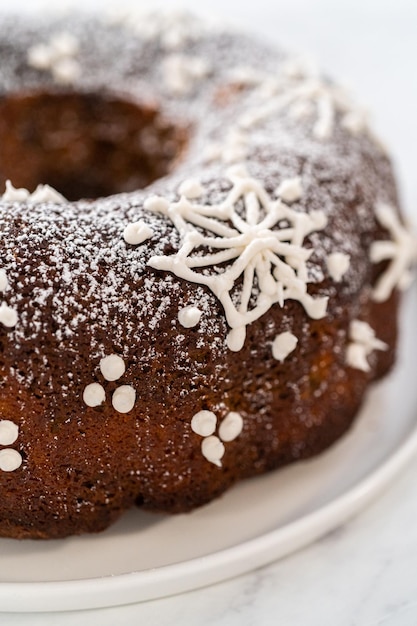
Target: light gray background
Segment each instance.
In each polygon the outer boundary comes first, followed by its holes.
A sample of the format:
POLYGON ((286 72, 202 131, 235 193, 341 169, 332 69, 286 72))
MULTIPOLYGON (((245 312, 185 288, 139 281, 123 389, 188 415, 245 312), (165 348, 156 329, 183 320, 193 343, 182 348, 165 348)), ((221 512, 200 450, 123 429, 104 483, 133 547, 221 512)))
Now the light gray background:
MULTIPOLYGON (((0 626, 86 626, 98 624, 102 626, 145 624, 149 626, 209 626, 273 626, 415 626, 417 620, 417 460, 386 494, 354 521, 308 549, 259 571, 207 589, 140 605, 95 611, 46 615, 0 614, 0 626)), ((373 111, 375 126, 391 150, 399 177, 401 195, 406 212, 417 218, 417 3, 413 0, 273 0, 234 1, 211 0, 210 3, 184 2, 137 2, 135 6, 187 6, 228 20, 271 40, 301 51, 311 51, 323 67, 356 91, 360 100, 373 111)), ((14 0, 13 8, 49 10, 47 3, 25 0, 14 0)), ((118 3, 86 0, 77 4, 104 10, 105 5, 122 6, 118 3)), ((10 1, 0 0, 0 9, 10 8, 10 1)))

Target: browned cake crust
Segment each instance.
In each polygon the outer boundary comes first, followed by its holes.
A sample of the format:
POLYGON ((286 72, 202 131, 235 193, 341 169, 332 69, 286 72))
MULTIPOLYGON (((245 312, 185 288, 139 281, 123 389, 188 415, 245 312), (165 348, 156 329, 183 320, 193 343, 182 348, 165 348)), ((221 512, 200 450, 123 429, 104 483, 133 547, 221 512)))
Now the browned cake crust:
POLYGON ((167 24, 162 17, 153 30, 145 19, 129 26, 74 16, 38 23, 8 17, 0 25, 0 189, 7 179, 32 191, 38 183, 50 183, 68 200, 44 188, 36 196, 9 187, 0 202, 2 306, 0 310, 0 536, 46 538, 103 530, 133 504, 164 512, 184 512, 211 501, 238 480, 317 454, 339 438, 352 423, 370 382, 386 373, 393 363, 397 332, 398 286, 405 286, 413 247, 398 215, 396 191, 390 163, 381 145, 373 137, 361 112, 338 87, 304 66, 241 35, 211 30, 192 20, 167 24), (226 279, 239 262, 243 264, 230 283, 226 279))

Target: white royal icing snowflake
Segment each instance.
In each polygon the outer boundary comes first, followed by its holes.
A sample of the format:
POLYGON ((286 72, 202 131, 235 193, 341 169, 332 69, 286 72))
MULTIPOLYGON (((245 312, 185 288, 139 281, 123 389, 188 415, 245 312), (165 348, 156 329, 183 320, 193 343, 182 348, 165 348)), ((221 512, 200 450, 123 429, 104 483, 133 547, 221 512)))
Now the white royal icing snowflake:
POLYGON ((383 261, 390 261, 386 270, 379 279, 375 287, 373 294, 373 299, 379 302, 387 300, 394 288, 398 286, 401 289, 406 289, 410 284, 412 280, 411 266, 417 261, 417 239, 414 234, 405 228, 401 223, 398 216, 394 210, 390 205, 383 203, 378 203, 375 210, 377 219, 381 225, 388 230, 392 237, 392 240, 376 241, 372 243, 370 250, 370 257, 372 262, 377 263, 383 261))
POLYGON ((295 60, 291 60, 282 65, 281 72, 275 77, 271 76, 260 80, 254 94, 257 103, 256 107, 251 108, 241 116, 238 122, 241 127, 248 129, 259 124, 285 110, 294 120, 307 119, 312 119, 312 133, 315 138, 321 140, 329 139, 333 133, 337 113, 341 118, 341 125, 354 136, 368 131, 368 116, 366 110, 355 104, 347 90, 340 86, 322 78, 314 64, 309 64, 295 60))
POLYGON ((304 240, 310 233, 323 229, 327 221, 323 211, 313 211, 308 214, 295 211, 278 199, 271 198, 260 182, 249 175, 245 168, 240 166, 228 169, 227 176, 233 185, 224 201, 214 205, 198 203, 181 196, 179 201, 170 203, 161 198, 154 198, 144 206, 165 214, 171 219, 181 236, 181 247, 174 256, 153 256, 148 263, 155 269, 169 271, 186 280, 207 286, 220 301, 224 309, 227 322, 231 329, 227 339, 228 347, 235 352, 243 347, 246 334, 246 326, 259 318, 277 302, 281 307, 287 299, 298 300, 311 318, 318 319, 325 315, 327 307, 327 297, 313 297, 307 293, 308 271, 307 262, 313 250, 304 247, 304 240))

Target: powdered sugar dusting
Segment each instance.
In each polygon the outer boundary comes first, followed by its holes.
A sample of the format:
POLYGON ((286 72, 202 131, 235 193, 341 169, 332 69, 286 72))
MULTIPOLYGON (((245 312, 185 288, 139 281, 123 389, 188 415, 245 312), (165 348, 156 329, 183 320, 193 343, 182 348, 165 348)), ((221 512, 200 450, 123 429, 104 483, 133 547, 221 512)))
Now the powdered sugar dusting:
MULTIPOLYGON (((225 377, 226 340, 227 330, 219 302, 206 286, 192 286, 192 302, 202 314, 197 326, 184 336, 176 315, 189 304, 189 285, 172 274, 149 268, 149 258, 175 254, 181 244, 179 235, 166 215, 170 203, 177 199, 176 191, 185 180, 201 181, 201 202, 209 206, 220 203, 231 189, 223 161, 244 162, 251 177, 259 182, 271 198, 283 180, 302 179, 302 198, 298 192, 296 210, 302 213, 320 211, 327 217, 327 227, 308 235, 308 283, 321 283, 327 275, 326 257, 336 250, 356 260, 341 288, 344 299, 357 292, 368 279, 368 253, 362 242, 371 243, 375 227, 374 206, 376 196, 395 206, 390 165, 371 138, 355 124, 354 136, 343 127, 341 113, 334 116, 331 133, 325 142, 312 135, 311 117, 289 115, 285 107, 247 130, 236 127, 238 115, 276 88, 267 78, 288 66, 288 57, 241 36, 221 30, 181 36, 179 46, 169 46, 161 29, 149 36, 115 21, 108 23, 69 16, 26 24, 23 19, 5 18, 0 25, 0 41, 13 42, 13 55, 5 55, 0 73, 0 92, 54 88, 52 72, 40 70, 27 63, 27 50, 36 43, 49 44, 58 33, 71 32, 77 45, 65 53, 79 62, 83 69, 73 82, 81 92, 104 93, 111 77, 113 91, 128 94, 138 102, 155 102, 164 110, 166 117, 181 123, 185 120, 193 129, 187 153, 168 179, 157 182, 147 190, 90 202, 53 204, 45 211, 45 201, 26 209, 2 198, 0 217, 3 250, 2 263, 10 284, 5 304, 17 312, 19 323, 4 332, 13 363, 25 355, 25 365, 12 370, 20 384, 30 387, 38 374, 44 340, 55 346, 41 375, 43 383, 60 397, 71 393, 79 383, 79 397, 89 381, 91 367, 112 351, 133 362, 139 373, 163 360, 168 349, 173 369, 201 380, 205 373, 204 357, 209 336, 211 360, 225 377), (174 54, 179 74, 185 72, 185 91, 169 98, 160 70, 174 54), (127 245, 122 235, 127 224, 144 222, 154 233, 145 245, 127 245), (175 341, 160 333, 168 319, 177 332, 175 341), (217 156, 207 163, 204 152, 208 145, 221 146, 217 156), (65 355, 74 365, 79 377, 62 370, 61 363, 65 355), (183 59, 206 59, 206 65, 193 61, 184 71, 183 59), (353 208, 348 220, 340 209, 347 204, 353 208), (229 152, 222 154, 221 145, 226 134, 229 152), (246 81, 238 70, 246 66, 246 81)), ((322 297, 331 296, 333 287, 324 283, 320 291, 322 297)), ((301 72, 291 73, 290 81, 300 80, 301 72)))

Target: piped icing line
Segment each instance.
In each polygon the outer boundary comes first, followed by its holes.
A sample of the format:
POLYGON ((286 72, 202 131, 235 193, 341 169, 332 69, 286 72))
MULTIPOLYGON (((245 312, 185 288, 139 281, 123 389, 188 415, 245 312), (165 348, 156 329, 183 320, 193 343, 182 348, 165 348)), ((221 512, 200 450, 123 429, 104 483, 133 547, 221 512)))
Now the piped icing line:
POLYGON ((350 367, 361 370, 365 372, 369 372, 371 368, 367 358, 374 350, 379 350, 383 351, 387 350, 389 346, 384 342, 375 337, 375 332, 370 325, 366 322, 357 319, 351 321, 349 329, 349 339, 352 341, 347 345, 346 358, 346 362, 350 367))
POLYGON ((205 410, 201 410, 192 417, 191 423, 191 427, 193 432, 203 437, 207 437, 214 434, 216 428, 217 422, 217 418, 215 414, 211 411, 205 410))
POLYGON ((368 116, 366 110, 354 104, 347 90, 321 77, 314 66, 301 63, 297 65, 296 60, 291 60, 282 65, 277 76, 267 76, 259 74, 259 81, 252 80, 252 84, 256 85, 254 93, 254 103, 239 117, 238 122, 240 127, 247 130, 266 122, 272 117, 284 112, 296 121, 311 119, 313 137, 318 140, 323 141, 329 140, 333 135, 336 124, 336 116, 341 115, 340 125, 352 135, 357 135, 368 132, 368 116))
POLYGON ((191 428, 194 433, 202 437, 201 448, 202 455, 210 462, 218 467, 222 467, 222 459, 225 453, 225 443, 233 441, 241 434, 244 425, 242 416, 237 412, 229 412, 220 423, 218 430, 218 436, 215 435, 217 424, 217 417, 214 412, 207 410, 201 410, 194 415, 191 420, 191 428))
POLYGON ((370 258, 373 263, 378 263, 382 261, 389 261, 389 265, 383 274, 379 277, 372 294, 373 299, 378 302, 387 300, 395 288, 406 289, 410 284, 413 277, 411 271, 412 266, 417 260, 417 237, 402 224, 396 211, 388 204, 381 202, 375 206, 375 214, 378 221, 391 235, 392 240, 374 241, 370 246, 370 258))
POLYGON ((230 331, 227 338, 227 346, 234 351, 238 351, 243 347, 246 334, 246 326, 258 319, 277 302, 282 307, 287 299, 297 300, 312 319, 320 319, 326 315, 328 297, 312 297, 307 293, 308 271, 307 263, 312 251, 303 247, 304 240, 310 233, 324 229, 328 220, 322 211, 313 211, 308 214, 294 211, 279 199, 272 199, 259 181, 249 176, 247 170, 241 165, 228 169, 227 178, 232 182, 232 188, 223 202, 213 205, 200 204, 189 200, 182 196, 178 202, 169 202, 156 196, 144 203, 145 208, 159 212, 169 217, 180 234, 182 243, 178 252, 171 256, 152 256, 147 264, 154 269, 170 271, 180 278, 208 287, 222 304, 230 331), (237 212, 237 205, 243 201, 245 209, 244 217, 237 212), (236 283, 242 276, 243 280, 240 292, 236 299, 236 283), (226 268, 220 273, 217 266, 227 264, 226 268), (250 308, 254 298, 256 303, 250 308))
POLYGON ((77 55, 79 51, 79 45, 77 40, 70 32, 62 32, 54 35, 45 43, 35 44, 28 49, 27 56, 27 61, 30 66, 38 70, 50 72, 57 83, 65 84, 69 84, 75 81, 80 75, 81 67, 77 59, 77 55))
MULTIPOLYGON (((337 125, 353 136, 366 135, 385 153, 385 148, 369 128, 367 111, 355 103, 346 89, 327 80, 321 76, 316 65, 310 61, 290 59, 280 65, 277 74, 270 74, 254 68, 237 66, 229 71, 229 81, 253 90, 243 111, 237 120, 237 124, 229 130, 223 142, 215 141, 208 144, 203 155, 205 162, 219 161, 228 164, 242 162, 249 156, 255 130, 282 113, 299 123, 310 124, 312 137, 321 142, 331 140, 337 125)), ((297 193, 295 200, 282 199, 287 202, 293 202, 301 197, 302 191, 297 193)))
POLYGON ((222 459, 225 453, 225 446, 217 436, 213 435, 204 438, 201 444, 201 451, 203 456, 210 462, 216 465, 221 468, 222 466, 222 459))

